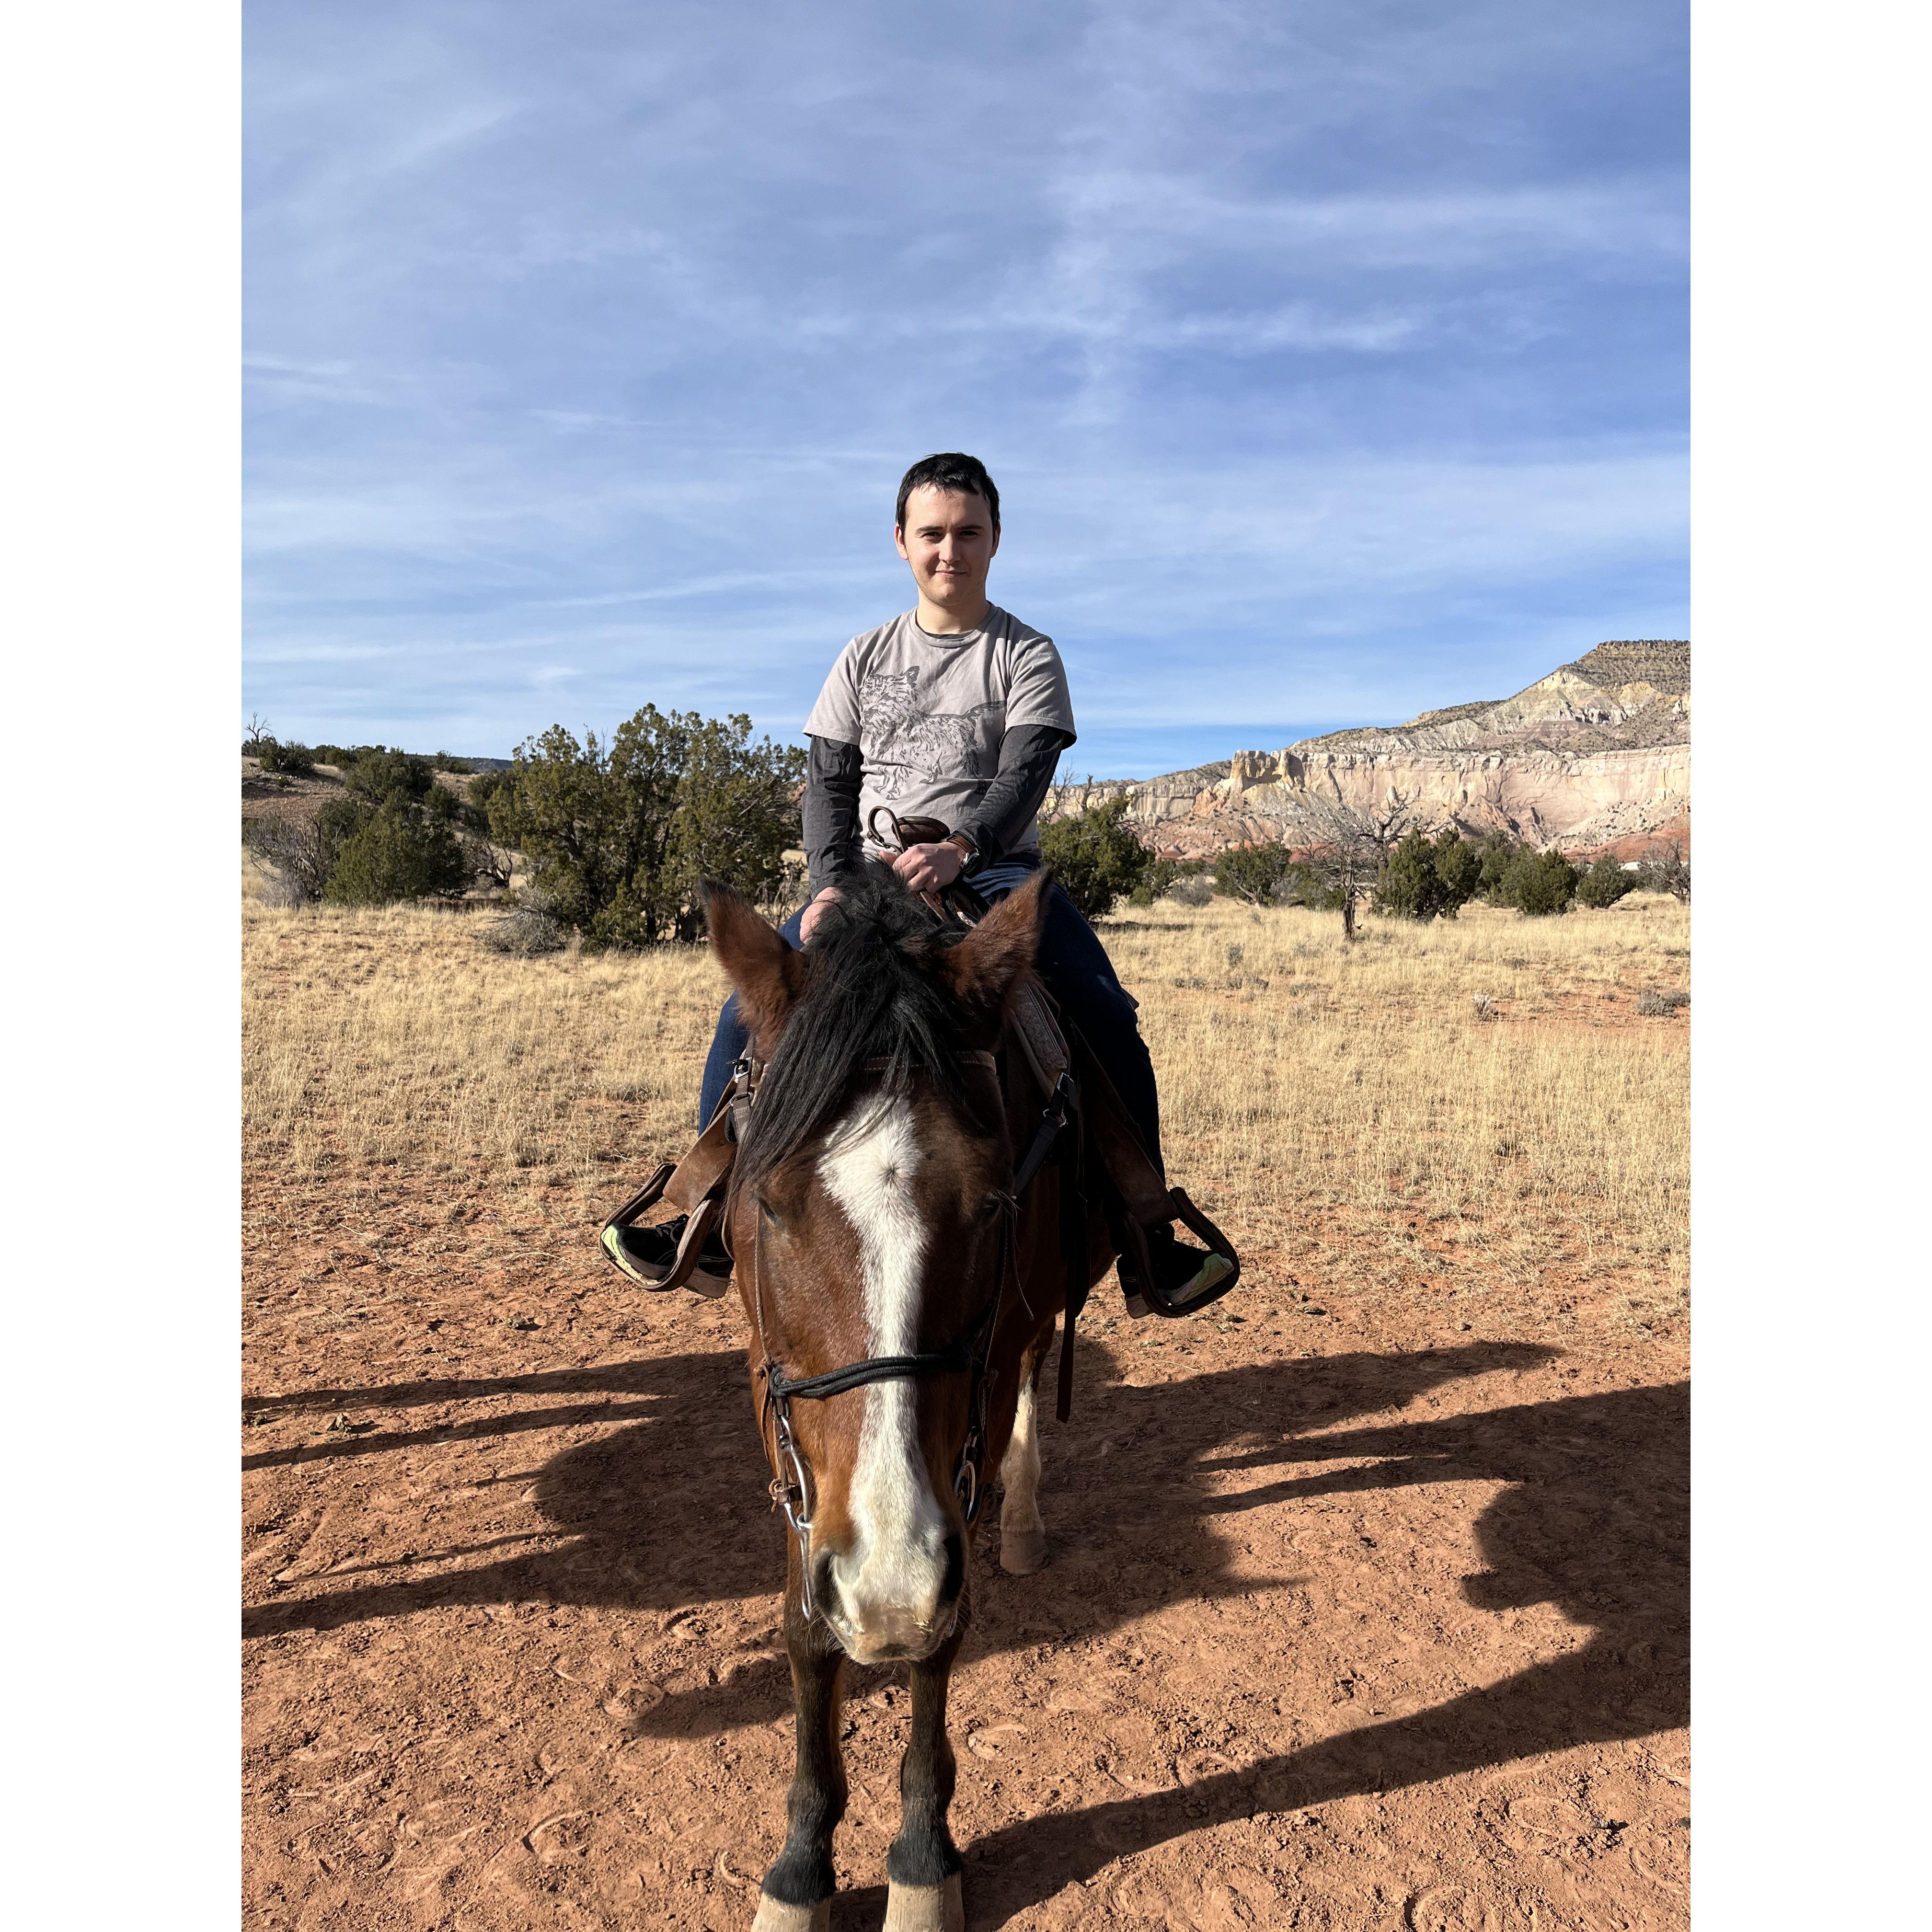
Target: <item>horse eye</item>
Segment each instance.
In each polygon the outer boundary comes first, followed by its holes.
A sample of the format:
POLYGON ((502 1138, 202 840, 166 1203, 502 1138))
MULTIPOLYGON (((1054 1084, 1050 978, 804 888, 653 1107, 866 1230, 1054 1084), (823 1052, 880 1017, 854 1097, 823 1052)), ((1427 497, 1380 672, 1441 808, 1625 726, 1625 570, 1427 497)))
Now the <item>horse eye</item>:
POLYGON ((777 1228, 782 1229, 784 1225, 782 1219, 762 1196, 757 1196, 756 1203, 759 1214, 766 1224, 777 1228))

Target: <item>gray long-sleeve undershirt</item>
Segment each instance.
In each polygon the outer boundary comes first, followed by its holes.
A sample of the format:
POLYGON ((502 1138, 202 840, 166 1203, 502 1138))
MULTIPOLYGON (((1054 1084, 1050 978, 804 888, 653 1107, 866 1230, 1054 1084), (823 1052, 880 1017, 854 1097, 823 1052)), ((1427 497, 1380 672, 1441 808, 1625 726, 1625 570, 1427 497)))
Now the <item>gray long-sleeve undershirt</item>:
MULTIPOLYGON (((998 770, 976 808, 960 825, 950 828, 973 839, 977 854, 966 871, 999 862, 1031 824, 1052 781, 1060 752, 1075 740, 1071 734, 1051 726, 1026 726, 1004 734, 998 770)), ((859 815, 862 760, 858 746, 814 736, 810 737, 807 786, 802 804, 803 839, 812 890, 815 894, 859 865, 862 848, 859 815)))

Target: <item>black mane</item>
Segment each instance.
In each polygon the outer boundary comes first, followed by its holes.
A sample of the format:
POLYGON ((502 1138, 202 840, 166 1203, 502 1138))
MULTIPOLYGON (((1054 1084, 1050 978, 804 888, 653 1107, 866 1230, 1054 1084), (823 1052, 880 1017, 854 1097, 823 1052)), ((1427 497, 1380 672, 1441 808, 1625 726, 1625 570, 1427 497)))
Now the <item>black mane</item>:
POLYGON ((818 923, 806 952, 810 964, 803 988, 787 1018, 777 1048, 762 1077, 748 1128, 734 1165, 732 1192, 758 1183, 838 1118, 868 1060, 884 1060, 881 1098, 906 1094, 922 1075, 956 1102, 964 1100, 957 1061, 961 1018, 932 968, 934 956, 959 938, 883 862, 869 862, 861 873, 841 880, 842 898, 818 923))

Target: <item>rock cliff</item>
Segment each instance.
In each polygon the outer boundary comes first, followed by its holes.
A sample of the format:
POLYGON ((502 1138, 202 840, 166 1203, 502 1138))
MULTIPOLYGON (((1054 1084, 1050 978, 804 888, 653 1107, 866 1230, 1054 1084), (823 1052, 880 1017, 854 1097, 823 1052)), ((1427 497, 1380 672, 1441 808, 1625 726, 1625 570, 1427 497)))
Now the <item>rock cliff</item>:
POLYGON ((1176 856, 1204 856, 1234 844, 1264 839, 1316 842, 1322 803, 1376 812, 1396 794, 1412 804, 1417 822, 1431 832, 1451 821, 1469 833, 1504 830, 1538 844, 1573 850, 1636 848, 1665 836, 1688 836, 1689 800, 1690 645, 1684 640, 1606 641, 1510 698, 1430 711, 1400 726, 1358 728, 1302 741, 1277 751, 1238 750, 1229 760, 1138 782, 1115 781, 1056 788, 1048 793, 1042 818, 1063 817, 1125 792, 1130 821, 1148 842, 1176 856))

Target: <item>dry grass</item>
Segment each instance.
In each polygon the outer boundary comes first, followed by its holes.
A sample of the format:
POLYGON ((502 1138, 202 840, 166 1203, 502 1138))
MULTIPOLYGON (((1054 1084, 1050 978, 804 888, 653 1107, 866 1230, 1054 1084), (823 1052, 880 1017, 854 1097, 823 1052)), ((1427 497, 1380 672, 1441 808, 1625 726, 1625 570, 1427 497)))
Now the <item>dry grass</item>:
MULTIPOLYGON (((1102 934, 1142 1014, 1160 1074, 1174 1172, 1284 1279, 1328 1292, 1372 1292, 1378 1280, 1442 1279, 1477 1297, 1562 1279, 1620 1292, 1625 1320, 1641 1327, 1679 1311, 1688 1238, 1688 1016, 1637 1018, 1638 994, 1687 986, 1688 914, 1671 902, 1645 898, 1543 922, 1472 907, 1455 923, 1417 928, 1369 920, 1364 941, 1346 948, 1334 915, 1166 904, 1108 922, 1102 934)), ((600 1212, 691 1136, 699 1072, 724 982, 704 951, 515 959, 484 952, 474 916, 425 910, 280 910, 244 904, 244 1143, 252 1171, 310 1186, 337 1171, 387 1168, 513 1188, 540 1179, 600 1212)))
POLYGON ((1235 1226, 1274 1230, 1288 1259, 1316 1268, 1331 1288, 1333 1237, 1342 1231, 1412 1271, 1478 1261, 1487 1277, 1526 1285, 1554 1265, 1582 1277, 1624 1276, 1636 1318, 1678 1310, 1688 1246, 1688 1021, 1638 1019, 1637 994, 1688 982, 1688 911, 1667 900, 1648 898, 1544 921, 1472 906, 1456 922, 1424 927, 1370 920, 1364 940, 1348 947, 1334 917, 1286 909, 1252 914, 1223 900, 1196 912, 1160 908, 1108 923, 1103 934, 1124 979, 1136 995, 1160 1078, 1171 1166, 1227 1207, 1235 1226))

